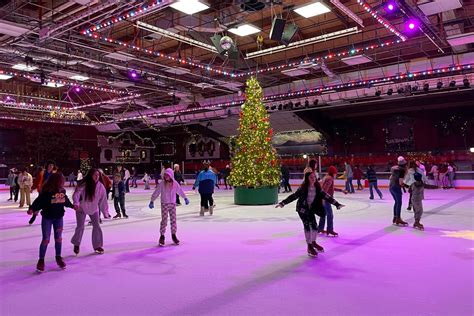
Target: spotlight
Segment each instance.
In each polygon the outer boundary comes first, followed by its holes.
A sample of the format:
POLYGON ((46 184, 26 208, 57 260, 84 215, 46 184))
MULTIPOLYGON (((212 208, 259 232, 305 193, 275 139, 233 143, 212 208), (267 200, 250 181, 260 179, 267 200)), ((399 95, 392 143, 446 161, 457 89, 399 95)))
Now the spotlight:
POLYGON ((441 89, 443 86, 443 82, 442 81, 438 81, 437 85, 437 89, 441 89))
POLYGON ((471 147, 470 150, 471 153, 474 153, 474 147, 471 147))
POLYGON ((449 87, 454 88, 456 86, 456 82, 457 81, 454 80, 450 81, 449 86, 449 87))
POLYGON ((427 83, 426 82, 423 86, 423 90, 426 92, 430 91, 429 90, 429 84, 427 83))
POLYGON ((375 97, 376 95, 377 97, 381 95, 381 91, 379 90, 378 89, 375 93, 375 97))
POLYGON ((389 10, 387 11, 391 11, 390 12, 394 11, 395 7, 394 3, 387 3, 389 4, 385 7, 389 10))
POLYGON ((129 77, 132 79, 137 79, 138 77, 138 73, 135 71, 133 70, 129 72, 129 77))
POLYGON ((393 94, 393 89, 391 88, 390 87, 387 91, 387 95, 389 95, 389 96, 393 94))
POLYGON ((80 92, 80 87, 75 87, 75 91, 78 92, 80 92))
POLYGON ((416 20, 412 19, 408 21, 406 25, 407 31, 412 32, 414 32, 419 26, 419 22, 416 20))
POLYGON ((470 87, 470 83, 468 79, 466 78, 463 79, 463 84, 465 88, 469 88, 470 87))

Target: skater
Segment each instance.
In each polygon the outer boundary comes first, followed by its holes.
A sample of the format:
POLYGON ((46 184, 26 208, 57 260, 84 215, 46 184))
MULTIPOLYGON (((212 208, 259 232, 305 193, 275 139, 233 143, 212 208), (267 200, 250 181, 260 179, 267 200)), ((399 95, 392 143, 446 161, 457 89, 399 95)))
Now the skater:
POLYGON ((438 166, 435 164, 433 164, 431 168, 430 173, 432 175, 434 184, 437 187, 435 188, 439 188, 440 187, 439 174, 438 166))
POLYGON ((114 206, 116 213, 116 214, 113 218, 115 219, 123 217, 128 219, 128 215, 126 214, 125 205, 125 185, 121 178, 121 174, 115 174, 114 177, 113 185, 112 194, 114 201, 114 206))
POLYGON ((151 180, 149 175, 145 172, 144 177, 143 176, 142 180, 144 183, 144 189, 146 190, 150 190, 150 180, 151 180))
POLYGON ((137 188, 138 187, 137 182, 138 178, 137 169, 134 167, 132 167, 132 186, 133 188, 137 188))
MULTIPOLYGON (((45 165, 45 169, 41 168, 40 172, 37 175, 37 180, 34 184, 32 188, 32 190, 36 189, 40 194, 42 186, 48 179, 48 177, 57 171, 57 167, 53 161, 47 161, 45 165)), ((34 223, 36 216, 34 213, 33 216, 30 218, 29 223, 30 225, 34 223)))
POLYGON ((375 190, 377 193, 380 199, 383 199, 383 196, 381 191, 379 190, 377 182, 378 182, 377 175, 373 165, 372 165, 368 167, 366 174, 369 184, 369 189, 370 195, 369 199, 373 200, 374 198, 373 190, 375 190))
POLYGON ((25 203, 29 206, 31 205, 31 201, 30 196, 31 190, 33 183, 33 179, 31 175, 27 172, 26 168, 23 168, 20 173, 18 181, 20 190, 20 201, 19 208, 23 208, 25 203))
POLYGON ((296 210, 302 221, 304 228, 305 237, 307 244, 307 252, 309 256, 313 257, 317 256, 317 251, 321 252, 325 251, 323 247, 316 243, 316 241, 318 230, 315 215, 323 215, 325 211, 321 202, 324 200, 336 206, 337 210, 345 206, 340 204, 329 195, 323 191, 316 179, 316 176, 314 172, 306 172, 304 178, 304 183, 298 188, 299 189, 275 206, 278 207, 282 207, 297 199, 296 210))
POLYGON ((45 268, 45 264, 44 260, 51 233, 51 228, 53 226, 55 243, 55 256, 56 262, 61 269, 66 269, 66 264, 61 256, 62 244, 63 218, 65 212, 64 208, 67 207, 72 209, 74 207, 66 194, 64 187, 65 180, 63 174, 59 172, 58 173, 52 174, 44 184, 40 194, 34 201, 27 212, 29 215, 36 214, 41 210, 42 220, 41 219, 42 235, 42 241, 39 248, 39 259, 36 268, 38 272, 44 272, 45 268))
POLYGON ((88 171, 88 172, 82 182, 78 184, 73 195, 74 208, 76 211, 76 219, 77 225, 73 236, 71 242, 74 246, 73 252, 77 255, 80 251, 80 246, 83 234, 86 215, 89 215, 93 225, 92 234, 92 242, 94 250, 97 254, 104 254, 103 243, 103 236, 99 221, 99 211, 102 212, 105 218, 110 218, 108 210, 108 205, 105 187, 100 181, 100 173, 97 169, 93 168, 88 171))
MULTIPOLYGON (((175 164, 174 167, 174 178, 177 183, 181 185, 182 183, 183 185, 185 181, 184 180, 181 171, 180 173, 180 169, 179 164, 175 164)), ((176 205, 178 206, 182 205, 181 204, 178 193, 177 195, 176 193, 176 205)))
MULTIPOLYGON (((323 206, 326 212, 324 216, 320 216, 320 221, 318 227, 318 233, 326 233, 328 237, 330 235, 336 237, 338 236, 338 233, 334 231, 333 219, 334 217, 332 208, 330 203, 323 199, 323 206), (324 230, 326 220, 327 218, 327 230, 324 230)), ((342 190, 334 187, 334 179, 337 174, 337 170, 335 166, 331 166, 328 168, 327 175, 323 179, 321 185, 321 189, 329 195, 329 196, 334 197, 334 191, 342 192, 347 195, 347 190, 342 190)))
MULTIPOLYGON (((14 202, 16 203, 18 201, 19 189, 20 191, 19 180, 20 173, 17 169, 15 172, 14 185, 15 183, 14 196, 14 202)), ((34 219, 35 218, 37 217, 33 215, 34 219)))
POLYGON ((345 188, 348 193, 355 193, 354 187, 352 182, 353 178, 353 173, 352 168, 349 163, 345 162, 344 163, 345 167, 344 176, 346 180, 345 187, 345 188))
POLYGON ((396 225, 402 225, 406 227, 407 223, 401 219, 402 197, 402 192, 403 180, 405 176, 406 170, 406 165, 407 163, 403 156, 399 156, 397 160, 398 161, 398 165, 391 167, 391 175, 389 179, 389 190, 394 200, 393 215, 393 219, 392 223, 396 225))
POLYGON ((75 175, 73 171, 72 170, 68 177, 69 185, 69 187, 75 187, 75 175))
POLYGON ((311 172, 315 173, 317 181, 321 180, 320 179, 319 175, 317 171, 317 161, 315 159, 311 159, 308 164, 306 168, 305 168, 303 173, 306 174, 307 172, 311 172))
POLYGON ((6 201, 12 201, 15 194, 15 189, 16 185, 15 180, 16 175, 15 174, 15 170, 10 168, 7 180, 5 184, 7 186, 9 186, 10 198, 6 201))
POLYGON ((149 205, 150 210, 154 208, 154 202, 161 194, 161 218, 160 231, 159 246, 165 246, 165 235, 169 213, 172 237, 173 242, 178 246, 180 242, 176 235, 177 230, 176 213, 176 194, 178 194, 184 198, 186 206, 190 203, 181 187, 174 178, 174 173, 171 168, 167 168, 163 176, 163 181, 158 186, 153 193, 149 205))
POLYGON ((353 176, 356 181, 357 179, 357 190, 363 190, 363 186, 361 182, 363 176, 363 172, 361 170, 358 165, 355 165, 354 167, 353 176))
POLYGON ((424 230, 424 226, 420 223, 421 217, 423 213, 423 208, 422 201, 424 198, 424 188, 425 184, 423 181, 423 174, 416 172, 414 175, 414 179, 415 181, 411 184, 410 189, 411 193, 410 197, 411 203, 413 207, 414 215, 415 222, 413 226, 416 229, 424 230))
POLYGON ((228 180, 227 180, 230 175, 231 170, 230 165, 226 165, 225 169, 222 172, 223 179, 225 187, 225 190, 229 189, 230 191, 232 188, 232 187, 228 182, 228 180))
POLYGON ((415 182, 414 175, 415 173, 419 173, 423 176, 422 177, 424 183, 428 183, 428 179, 426 177, 423 173, 422 169, 418 168, 418 167, 415 161, 410 161, 408 165, 408 169, 405 176, 403 181, 404 185, 408 188, 410 196, 409 197, 409 204, 407 208, 407 211, 411 211, 412 208, 411 199, 412 194, 411 189, 411 185, 415 182))
POLYGON ((204 167, 202 171, 198 175, 196 179, 192 189, 194 190, 198 187, 198 191, 201 197, 201 201, 200 216, 204 216, 205 211, 209 211, 210 215, 213 215, 213 211, 215 206, 214 201, 212 195, 214 192, 214 187, 217 181, 216 175, 209 169, 209 164, 204 162, 204 167))
POLYGON ((289 180, 290 180, 290 172, 287 166, 282 165, 281 168, 281 172, 283 185, 284 189, 284 193, 288 192, 292 192, 292 191, 289 180))
POLYGON ((453 164, 454 163, 447 163, 447 173, 448 187, 446 188, 451 189, 455 189, 454 183, 455 173, 455 168, 453 164))

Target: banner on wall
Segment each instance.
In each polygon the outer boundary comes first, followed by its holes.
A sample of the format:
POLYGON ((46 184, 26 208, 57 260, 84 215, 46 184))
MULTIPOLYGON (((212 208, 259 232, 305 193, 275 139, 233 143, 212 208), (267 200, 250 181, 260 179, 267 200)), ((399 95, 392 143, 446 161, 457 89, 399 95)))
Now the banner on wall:
POLYGON ((212 138, 206 137, 201 137, 199 138, 193 138, 187 142, 186 147, 186 159, 198 159, 202 160, 207 159, 220 159, 220 142, 212 138))

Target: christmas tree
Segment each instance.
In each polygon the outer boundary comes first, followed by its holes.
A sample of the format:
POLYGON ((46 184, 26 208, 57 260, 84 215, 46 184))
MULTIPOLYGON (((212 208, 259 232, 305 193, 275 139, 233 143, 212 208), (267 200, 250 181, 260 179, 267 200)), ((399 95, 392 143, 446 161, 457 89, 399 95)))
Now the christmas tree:
POLYGON ((234 156, 232 158, 232 170, 230 176, 231 183, 235 186, 257 187, 268 186, 275 186, 279 185, 280 179, 280 169, 277 155, 275 150, 272 146, 272 141, 273 131, 270 125, 269 117, 262 102, 263 93, 258 81, 253 77, 247 80, 246 100, 242 107, 240 114, 239 134, 236 140, 234 156))

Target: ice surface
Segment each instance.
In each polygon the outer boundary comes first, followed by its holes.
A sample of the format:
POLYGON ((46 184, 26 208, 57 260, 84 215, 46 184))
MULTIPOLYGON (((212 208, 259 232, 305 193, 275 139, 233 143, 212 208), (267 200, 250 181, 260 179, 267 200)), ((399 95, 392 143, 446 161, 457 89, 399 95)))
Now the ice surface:
MULTIPOLYGON (((393 201, 386 189, 384 200, 369 200, 367 190, 351 195, 336 194, 336 198, 348 207, 335 212, 335 229, 341 236, 337 238, 318 236, 318 241, 327 251, 314 259, 307 256, 302 227, 293 204, 277 210, 272 206, 235 206, 231 191, 220 191, 215 194, 216 209, 214 216, 199 217, 199 196, 188 191, 191 202, 189 206, 178 207, 178 236, 182 242, 180 246, 172 245, 168 225, 166 247, 157 247, 160 217, 158 207, 151 211, 147 206, 151 192, 138 188, 126 196, 129 219, 106 220, 103 225, 105 255, 94 255, 91 243, 91 227, 86 227, 79 257, 74 256, 70 242, 75 225, 74 210, 66 212, 63 239, 63 256, 67 264, 67 271, 61 271, 54 261, 54 243, 50 243, 46 258, 46 271, 42 274, 35 273, 35 268, 41 236, 40 217, 32 227, 27 225, 29 216, 14 203, 6 202, 8 192, 0 191, 0 315, 296 315, 473 315, 474 281, 474 202, 474 190, 426 191, 425 212, 422 222, 426 227, 424 232, 408 227, 391 226, 393 201)), ((413 224, 413 213, 406 212, 406 194, 402 216, 413 224)), ((111 214, 115 214, 110 200, 111 214)))

